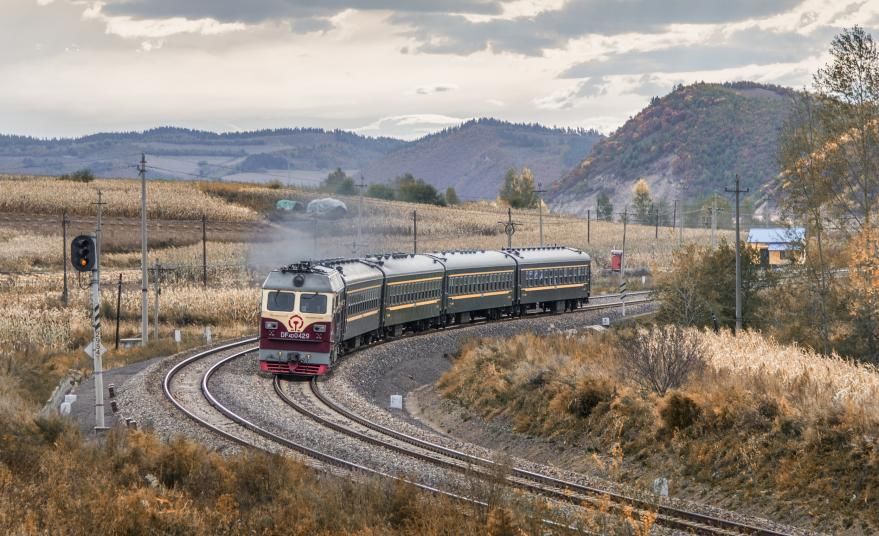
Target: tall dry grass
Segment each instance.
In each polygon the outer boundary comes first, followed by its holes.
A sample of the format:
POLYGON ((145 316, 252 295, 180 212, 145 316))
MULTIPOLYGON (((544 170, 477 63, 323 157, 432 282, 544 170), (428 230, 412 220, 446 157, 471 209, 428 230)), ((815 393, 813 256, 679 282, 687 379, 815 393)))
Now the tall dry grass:
POLYGON ((672 477, 674 494, 722 493, 729 498, 728 506, 751 508, 790 522, 803 522, 803 508, 810 512, 808 528, 835 533, 851 529, 858 533, 874 533, 879 527, 879 454, 875 439, 879 434, 879 370, 835 357, 823 357, 803 348, 781 345, 754 332, 735 337, 729 333, 690 332, 700 340, 706 367, 692 375, 683 386, 662 396, 645 390, 625 372, 634 331, 618 333, 566 335, 561 333, 546 335, 523 334, 507 339, 471 341, 438 384, 441 393, 486 418, 509 422, 515 431, 562 440, 576 452, 586 452, 579 462, 608 479, 627 474, 646 489, 657 474, 672 477))
MULTIPOLYGON (((104 214, 108 216, 139 217, 140 211, 140 181, 117 179, 99 179, 89 183, 80 183, 40 177, 10 178, 0 176, 0 211, 31 214, 59 214, 66 209, 70 215, 94 215, 98 188, 103 192, 104 214)), ((150 218, 179 219, 200 219, 203 214, 214 221, 252 221, 257 219, 257 213, 253 210, 226 202, 216 197, 208 195, 186 182, 162 181, 152 180, 148 186, 148 213, 150 218)))

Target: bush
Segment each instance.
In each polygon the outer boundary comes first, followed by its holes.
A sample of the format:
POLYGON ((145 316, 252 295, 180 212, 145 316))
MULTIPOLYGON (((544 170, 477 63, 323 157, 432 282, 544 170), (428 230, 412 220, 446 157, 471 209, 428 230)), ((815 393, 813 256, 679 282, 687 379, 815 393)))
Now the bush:
POLYGON ((664 427, 669 430, 683 430, 689 427, 696 422, 701 414, 701 409, 691 398, 674 392, 669 398, 664 406, 660 410, 660 414, 664 427))
POLYGON ((391 186, 384 184, 371 184, 366 191, 366 196, 374 198, 388 200, 395 200, 395 191, 391 186))
POLYGON ((681 387, 691 373, 704 367, 705 361, 702 347, 695 333, 675 325, 662 327, 653 326, 648 330, 639 330, 633 338, 625 342, 628 357, 623 360, 623 367, 626 375, 643 387, 664 396, 669 389, 681 387))
POLYGON ((93 172, 89 169, 84 169, 78 170, 70 174, 64 174, 59 177, 59 180, 64 180, 76 182, 82 182, 86 183, 91 182, 95 179, 93 172))

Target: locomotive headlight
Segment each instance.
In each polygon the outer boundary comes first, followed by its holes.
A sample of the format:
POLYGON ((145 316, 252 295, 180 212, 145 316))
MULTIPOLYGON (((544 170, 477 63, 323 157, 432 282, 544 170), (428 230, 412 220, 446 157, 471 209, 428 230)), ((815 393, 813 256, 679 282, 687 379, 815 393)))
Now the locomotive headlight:
POLYGON ((278 323, 275 321, 267 321, 264 323, 265 329, 270 330, 276 330, 278 327, 278 323))
POLYGON ((316 332, 322 333, 326 332, 326 325, 319 324, 313 326, 313 331, 316 332))

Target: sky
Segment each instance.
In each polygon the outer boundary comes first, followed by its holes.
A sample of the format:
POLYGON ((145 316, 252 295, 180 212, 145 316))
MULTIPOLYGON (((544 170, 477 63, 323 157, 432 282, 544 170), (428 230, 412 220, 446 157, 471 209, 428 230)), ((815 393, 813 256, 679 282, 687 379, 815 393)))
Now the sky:
POLYGON ((475 117, 495 117, 503 120, 613 131, 644 107, 652 96, 667 94, 676 83, 746 80, 803 88, 826 59, 830 42, 840 29, 858 24, 873 34, 879 23, 879 0, 119 0, 0 0, 0 133, 45 137, 78 136, 96 132, 140 130, 169 125, 222 132, 285 127, 343 128, 367 135, 412 139, 475 117))

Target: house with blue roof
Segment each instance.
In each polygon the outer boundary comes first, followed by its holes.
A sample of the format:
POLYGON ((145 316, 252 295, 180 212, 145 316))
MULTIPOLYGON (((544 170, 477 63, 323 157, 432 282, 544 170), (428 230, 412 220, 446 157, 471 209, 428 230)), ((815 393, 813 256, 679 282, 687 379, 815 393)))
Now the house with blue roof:
POLYGON ((761 265, 766 266, 776 266, 803 262, 805 258, 804 252, 805 240, 805 229, 801 227, 794 227, 790 228, 753 228, 749 230, 747 241, 748 246, 757 249, 759 253, 761 265))

